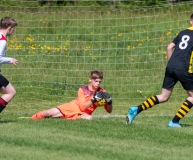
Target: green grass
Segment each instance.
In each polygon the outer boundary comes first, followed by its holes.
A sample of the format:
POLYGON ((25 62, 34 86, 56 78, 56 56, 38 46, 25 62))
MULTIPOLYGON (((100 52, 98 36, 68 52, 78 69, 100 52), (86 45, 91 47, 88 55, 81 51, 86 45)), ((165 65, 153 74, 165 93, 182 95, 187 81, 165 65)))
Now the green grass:
MULTIPOLYGON (((18 26, 12 36, 8 38, 8 45, 7 56, 19 59, 19 65, 15 67, 11 65, 3 65, 2 74, 6 76, 15 87, 17 91, 17 95, 0 115, 2 120, 0 138, 1 160, 43 160, 47 159, 92 160, 123 160, 128 159, 157 160, 193 159, 191 142, 193 129, 191 111, 182 121, 183 129, 171 129, 166 126, 173 117, 186 97, 186 93, 178 83, 169 101, 139 115, 131 126, 125 125, 125 118, 129 106, 141 104, 147 97, 160 93, 166 62, 166 45, 171 42, 179 31, 188 27, 189 17, 192 12, 192 3, 181 4, 176 6, 151 7, 143 9, 132 9, 126 6, 116 8, 103 6, 92 6, 82 7, 78 6, 54 7, 47 6, 41 7, 33 0, 27 3, 15 1, 0 1, 1 16, 13 16, 18 22, 18 26), (49 119, 41 121, 31 121, 27 119, 17 119, 21 116, 29 116, 41 110, 45 110, 71 100, 77 96, 77 91, 80 86, 88 82, 89 71, 93 69, 98 69, 104 71, 104 78, 102 85, 113 97, 114 110, 110 118, 95 118, 91 121, 67 121, 59 119, 49 119), (117 114, 121 117, 113 117, 117 114)), ((105 114, 104 108, 97 108, 94 115, 105 114)))
POLYGON ((0 159, 4 160, 16 160, 20 159, 25 160, 33 160, 54 159, 58 160, 67 159, 71 160, 75 159, 84 160, 90 159, 95 160, 108 160, 112 159, 116 160, 133 159, 153 160, 157 159, 161 160, 192 159, 192 146, 191 142, 192 136, 193 126, 191 122, 193 119, 190 115, 182 121, 183 129, 172 129, 167 127, 167 124, 171 117, 166 115, 162 116, 158 114, 155 116, 149 116, 148 110, 147 113, 143 113, 136 118, 132 125, 128 126, 125 123, 125 117, 95 118, 91 121, 86 121, 82 120, 78 121, 70 121, 59 119, 49 119, 37 121, 32 121, 28 119, 17 119, 18 115, 10 115, 10 113, 2 114, 2 118, 1 131, 0 141, 1 141, 0 147, 1 151, 0 159))

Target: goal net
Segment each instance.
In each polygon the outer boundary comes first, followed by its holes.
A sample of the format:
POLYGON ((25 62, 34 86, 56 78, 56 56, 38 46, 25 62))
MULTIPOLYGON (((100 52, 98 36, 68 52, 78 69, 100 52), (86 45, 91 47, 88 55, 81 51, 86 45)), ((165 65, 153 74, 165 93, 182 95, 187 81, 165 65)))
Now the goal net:
MULTIPOLYGON (((17 20, 18 26, 12 36, 8 37, 8 43, 7 56, 15 58, 19 60, 18 66, 7 65, 3 65, 2 74, 13 84, 17 91, 17 95, 9 105, 14 106, 9 109, 15 108, 19 114, 25 108, 29 108, 29 113, 33 113, 37 111, 50 108, 71 100, 77 97, 77 91, 80 86, 88 83, 88 80, 90 71, 95 69, 104 71, 104 79, 101 85, 113 96, 114 109, 114 113, 119 114, 126 114, 129 106, 134 105, 138 105, 150 96, 160 93, 167 60, 166 55, 166 47, 181 30, 189 27, 189 18, 192 12, 192 3, 180 3, 171 5, 137 8, 131 8, 125 3, 120 2, 119 6, 111 5, 105 5, 98 3, 94 3, 94 5, 90 2, 86 5, 79 2, 75 3, 66 2, 65 4, 49 3, 41 4, 36 1, 29 1, 25 0, 21 1, 0 1, 0 13, 1 17, 10 16, 17 20)), ((186 94, 180 85, 181 84, 177 84, 171 98, 165 106, 179 106, 186 99, 186 94)))

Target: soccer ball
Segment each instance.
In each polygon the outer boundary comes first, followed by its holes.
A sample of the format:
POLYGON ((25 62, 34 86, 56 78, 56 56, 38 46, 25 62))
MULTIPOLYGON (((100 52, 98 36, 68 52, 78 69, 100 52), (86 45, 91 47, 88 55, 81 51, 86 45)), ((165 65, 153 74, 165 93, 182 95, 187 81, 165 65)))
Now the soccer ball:
POLYGON ((107 103, 105 99, 101 99, 101 100, 94 103, 96 106, 103 106, 107 103))

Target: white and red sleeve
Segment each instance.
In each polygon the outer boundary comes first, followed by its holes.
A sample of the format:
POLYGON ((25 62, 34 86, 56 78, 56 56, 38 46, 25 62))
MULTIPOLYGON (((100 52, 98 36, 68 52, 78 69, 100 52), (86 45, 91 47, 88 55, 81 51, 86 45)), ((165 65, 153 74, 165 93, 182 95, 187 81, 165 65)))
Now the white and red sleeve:
POLYGON ((5 37, 0 33, 0 67, 1 65, 1 64, 6 63, 12 63, 12 58, 8 57, 4 57, 6 56, 6 47, 7 41, 5 37))

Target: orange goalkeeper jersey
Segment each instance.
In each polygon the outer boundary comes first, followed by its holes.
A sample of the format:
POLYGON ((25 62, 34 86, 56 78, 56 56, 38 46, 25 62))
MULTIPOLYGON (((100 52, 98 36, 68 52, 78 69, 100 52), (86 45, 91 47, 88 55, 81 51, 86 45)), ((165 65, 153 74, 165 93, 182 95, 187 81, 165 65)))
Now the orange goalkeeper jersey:
MULTIPOLYGON (((60 118, 71 119, 79 119, 81 114, 87 114, 91 115, 92 113, 97 107, 95 104, 93 104, 88 108, 84 108, 82 105, 86 102, 90 101, 94 94, 94 92, 89 90, 89 89, 88 85, 84 85, 86 86, 81 86, 78 91, 78 97, 76 99, 58 106, 55 108, 58 108, 63 115, 64 116, 60 118)), ((104 92, 106 91, 102 88, 100 88, 100 91, 104 92)), ((106 102, 105 106, 108 105, 106 102)))

